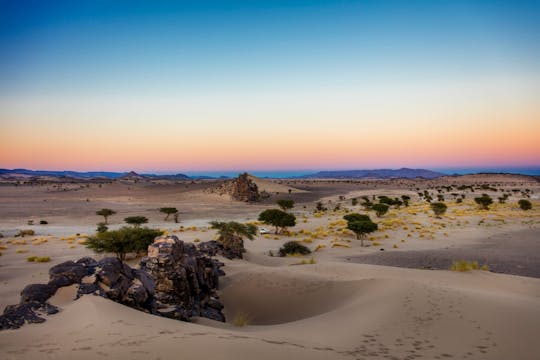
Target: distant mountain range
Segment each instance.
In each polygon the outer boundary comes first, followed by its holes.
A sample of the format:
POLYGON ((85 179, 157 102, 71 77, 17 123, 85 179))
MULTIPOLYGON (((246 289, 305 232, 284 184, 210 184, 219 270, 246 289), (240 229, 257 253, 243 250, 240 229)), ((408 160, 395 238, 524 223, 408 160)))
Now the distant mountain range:
POLYGON ((395 178, 407 178, 412 179, 416 178, 433 179, 448 175, 446 174, 425 169, 418 169, 402 168, 400 169, 385 169, 363 170, 348 170, 326 171, 322 171, 312 174, 300 176, 299 178, 314 179, 347 179, 370 178, 384 179, 395 178))
POLYGON ((0 169, 0 175, 18 175, 39 176, 62 177, 81 179, 87 179, 100 178, 129 180, 146 179, 157 179, 180 180, 191 180, 192 178, 184 174, 163 175, 149 174, 139 174, 133 171, 125 173, 115 172, 87 172, 65 171, 30 170, 24 169, 0 169))

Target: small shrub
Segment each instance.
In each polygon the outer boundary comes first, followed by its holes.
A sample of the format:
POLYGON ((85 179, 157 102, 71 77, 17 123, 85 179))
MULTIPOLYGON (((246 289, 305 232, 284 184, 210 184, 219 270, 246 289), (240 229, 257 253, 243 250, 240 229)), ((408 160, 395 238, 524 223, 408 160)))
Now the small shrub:
POLYGON ((454 261, 452 264, 450 269, 453 271, 464 272, 470 271, 473 270, 478 270, 479 268, 478 262, 474 261, 470 262, 465 260, 461 260, 457 261, 454 261))
POLYGON ((532 204, 529 200, 523 199, 522 199, 518 201, 518 204, 521 209, 526 211, 532 209, 532 204))
POLYGON ((233 320, 233 325, 238 327, 242 327, 248 325, 249 325, 250 319, 249 315, 247 313, 243 312, 238 312, 235 316, 233 320))
POLYGON ((51 260, 49 256, 43 257, 31 256, 27 258, 28 263, 29 262, 36 262, 41 263, 50 262, 51 260))
POLYGON ((289 241, 284 244, 279 250, 279 256, 283 257, 287 255, 291 255, 296 254, 306 255, 311 253, 311 250, 307 247, 301 244, 296 241, 289 241))

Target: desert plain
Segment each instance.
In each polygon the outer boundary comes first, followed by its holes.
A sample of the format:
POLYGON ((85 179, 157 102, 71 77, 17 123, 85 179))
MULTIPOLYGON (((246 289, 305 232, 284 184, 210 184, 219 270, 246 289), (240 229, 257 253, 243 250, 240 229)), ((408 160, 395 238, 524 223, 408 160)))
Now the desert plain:
MULTIPOLYGON (((186 242, 196 243, 216 239, 216 231, 209 228, 210 220, 252 223, 272 231, 256 235, 253 241, 246 240, 244 259, 221 259, 226 275, 220 278, 219 295, 224 305, 225 323, 197 317, 190 323, 151 315, 91 294, 74 301, 73 289, 62 289, 50 300, 61 312, 48 316, 43 324, 26 324, 19 329, 0 331, 0 351, 3 359, 369 359, 538 359, 540 324, 540 183, 537 178, 517 175, 479 174, 426 180, 419 179, 363 180, 252 179, 269 196, 258 203, 235 202, 229 195, 213 191, 221 180, 175 181, 118 180, 106 182, 65 183, 56 181, 25 184, 2 183, 0 187, 0 307, 18 303, 21 290, 30 283, 46 283, 50 266, 85 256, 104 257, 86 248, 85 241, 96 232, 96 223, 103 220, 94 213, 103 207, 117 211, 109 220, 111 229, 122 227, 124 217, 139 215, 149 218, 148 227, 159 229, 186 242), (296 223, 287 234, 274 234, 271 227, 257 221, 260 211, 276 207, 277 199, 293 199, 296 223), (395 197, 410 196, 409 206, 392 207, 381 218, 352 200, 382 196, 395 197), (370 215, 379 230, 367 235, 363 245, 346 226, 343 216, 351 212, 370 215), (278 257, 278 249, 287 241, 296 240, 313 251, 309 255, 278 257), (434 215, 429 204, 420 194, 442 195, 449 209, 440 218, 434 215), (179 210, 179 222, 165 221, 159 207, 172 206, 179 210), (478 262, 480 268, 468 271, 450 271, 454 261, 478 262), (488 210, 481 210, 473 199, 485 192, 495 200, 488 210), (521 210, 516 202, 526 197, 532 204, 532 210, 521 210), (41 263, 26 261, 29 256, 48 257, 50 261, 41 263), (20 230, 32 229, 35 235, 14 237, 20 230), (496 199, 504 193, 509 195, 503 204, 496 199), (317 201, 326 209, 317 210, 317 201)), ((126 261, 135 268, 140 260, 133 254, 126 261)))

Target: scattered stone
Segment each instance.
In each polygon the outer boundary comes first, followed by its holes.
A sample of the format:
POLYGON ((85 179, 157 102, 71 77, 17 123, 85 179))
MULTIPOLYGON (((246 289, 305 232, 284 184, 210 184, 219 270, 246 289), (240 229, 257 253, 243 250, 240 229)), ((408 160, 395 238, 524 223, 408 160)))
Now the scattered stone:
POLYGON ((43 316, 56 313, 60 310, 47 302, 60 287, 78 284, 76 299, 84 295, 91 294, 109 299, 148 313, 189 322, 192 316, 206 317, 218 321, 224 321, 223 308, 216 291, 219 285, 219 277, 225 275, 221 268, 224 264, 207 256, 207 252, 202 251, 193 245, 185 243, 174 236, 157 237, 148 249, 148 256, 141 260, 140 269, 133 269, 115 257, 108 257, 98 261, 86 256, 75 262, 69 261, 51 267, 49 271, 50 281, 46 284, 29 284, 22 290, 20 304, 7 306, 0 318, 0 329, 15 329, 27 323, 37 323, 46 321, 43 316))

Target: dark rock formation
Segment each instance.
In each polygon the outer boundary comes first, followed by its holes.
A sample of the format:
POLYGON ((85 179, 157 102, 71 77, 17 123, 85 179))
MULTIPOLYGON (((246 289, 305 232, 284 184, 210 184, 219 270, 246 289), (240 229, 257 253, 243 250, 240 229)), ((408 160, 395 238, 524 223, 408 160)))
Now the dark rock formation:
POLYGON ((248 174, 246 173, 239 175, 236 179, 225 182, 218 187, 208 190, 213 193, 217 193, 220 195, 230 195, 232 199, 237 201, 252 202, 258 202, 261 198, 261 194, 259 193, 258 186, 250 179, 248 174))
POLYGON ((237 241, 239 245, 233 248, 229 247, 225 247, 222 243, 215 240, 201 242, 198 246, 199 251, 209 256, 213 256, 220 255, 228 259, 243 259, 243 253, 246 251, 243 245, 243 241, 241 237, 236 237, 236 241, 237 241))
POLYGON ((216 290, 219 284, 219 276, 224 275, 220 268, 223 264, 201 254, 193 244, 187 244, 181 241, 175 236, 165 236, 157 238, 148 248, 148 256, 141 261, 141 270, 146 271, 155 282, 155 290, 154 297, 156 304, 156 312, 163 316, 186 321, 192 316, 201 316, 224 322, 224 315, 220 312, 223 307, 219 302, 216 290))
POLYGON ((15 329, 26 323, 45 322, 43 316, 56 313, 58 309, 47 302, 60 287, 77 284, 77 298, 87 294, 98 295, 145 312, 185 321, 189 321, 192 316, 200 316, 219 321, 226 321, 222 312, 223 306, 219 301, 216 293, 219 283, 219 276, 225 275, 221 268, 223 264, 205 255, 192 244, 186 244, 174 236, 158 237, 149 247, 148 254, 141 262, 141 269, 133 269, 115 257, 108 257, 99 261, 86 257, 75 262, 69 261, 54 266, 49 270, 50 280, 48 284, 30 284, 22 290, 20 304, 7 306, 0 318, 0 329, 15 329))

